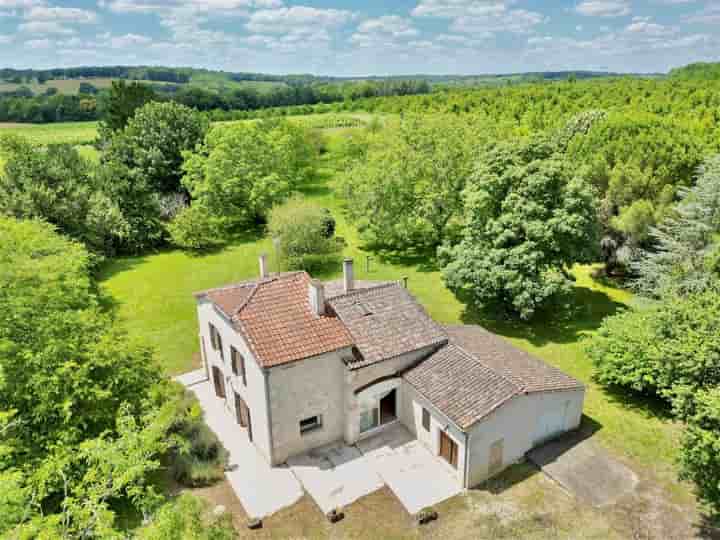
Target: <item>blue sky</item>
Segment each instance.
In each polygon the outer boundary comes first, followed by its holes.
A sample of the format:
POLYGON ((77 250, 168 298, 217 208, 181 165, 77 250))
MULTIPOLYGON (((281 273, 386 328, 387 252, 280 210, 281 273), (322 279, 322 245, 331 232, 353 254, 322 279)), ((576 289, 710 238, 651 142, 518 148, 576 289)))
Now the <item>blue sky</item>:
POLYGON ((44 67, 117 64, 190 66, 237 71, 347 75, 433 73, 461 73, 465 74, 578 69, 654 72, 696 61, 720 60, 720 0, 226 0, 0 0, 0 67, 44 67))

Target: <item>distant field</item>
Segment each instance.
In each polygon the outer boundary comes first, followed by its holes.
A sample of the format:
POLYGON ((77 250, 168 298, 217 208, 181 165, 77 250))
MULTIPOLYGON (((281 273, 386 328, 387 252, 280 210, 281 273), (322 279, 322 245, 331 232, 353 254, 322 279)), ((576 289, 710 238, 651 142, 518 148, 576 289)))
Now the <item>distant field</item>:
POLYGON ((98 122, 77 122, 46 124, 34 124, 4 123, 0 122, 0 136, 11 133, 25 137, 35 142, 43 144, 64 143, 79 145, 89 144, 93 142, 97 135, 98 122))
POLYGON ((19 84, 6 82, 0 82, 0 92, 14 91, 24 86, 30 88, 36 94, 42 94, 49 88, 56 88, 60 94, 72 95, 77 94, 81 83, 89 83, 99 89, 109 88, 114 79, 108 78, 89 78, 85 79, 66 79, 49 80, 44 84, 40 84, 36 82, 19 84))
MULTIPOLYGON (((78 94, 81 83, 89 83, 99 89, 109 88, 115 79, 111 78, 87 78, 83 79, 57 79, 49 80, 44 84, 40 84, 36 81, 19 84, 0 80, 0 92, 6 92, 15 91, 22 87, 29 87, 35 95, 42 94, 49 88, 56 88, 60 94, 71 95, 78 94)), ((254 81, 234 81, 216 74, 195 74, 187 85, 198 87, 208 90, 213 90, 217 91, 225 89, 253 88, 259 92, 266 92, 278 86, 285 86, 284 82, 254 81)), ((141 83, 152 85, 176 84, 157 81, 140 80, 141 83)))

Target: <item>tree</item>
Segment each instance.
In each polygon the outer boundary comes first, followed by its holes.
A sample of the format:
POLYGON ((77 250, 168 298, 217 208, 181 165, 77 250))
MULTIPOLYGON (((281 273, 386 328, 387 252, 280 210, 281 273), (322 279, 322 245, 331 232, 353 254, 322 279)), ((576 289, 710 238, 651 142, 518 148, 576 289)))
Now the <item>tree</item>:
POLYGON ((645 309, 627 311, 604 320, 601 329, 589 344, 587 352, 595 366, 595 377, 601 384, 625 387, 644 394, 657 396, 681 409, 688 408, 675 400, 691 398, 697 391, 719 385, 720 379, 720 286, 715 283, 704 290, 683 297, 671 295, 645 309))
POLYGON ((552 148, 542 139, 523 144, 509 143, 494 145, 477 163, 463 195, 465 222, 460 244, 440 249, 440 259, 444 264, 443 275, 449 287, 455 291, 469 294, 473 301, 482 308, 497 307, 526 319, 531 318, 540 307, 553 297, 568 290, 571 285, 567 273, 574 264, 593 260, 598 242, 598 226, 596 216, 596 198, 593 188, 575 175, 570 165, 552 153, 552 148))
POLYGON ((194 153, 187 153, 183 169, 185 173, 183 184, 192 197, 192 208, 180 214, 170 228, 173 240, 177 245, 196 249, 213 245, 233 231, 249 227, 264 219, 272 206, 283 200, 297 187, 310 177, 316 155, 315 150, 308 142, 307 131, 283 121, 254 124, 236 124, 212 129, 201 147, 194 153))
POLYGON ((123 130, 139 108, 156 99, 155 93, 150 86, 136 82, 128 83, 123 80, 113 81, 110 89, 102 103, 102 115, 100 128, 101 139, 106 140, 114 133, 123 130))
POLYGON ((649 230, 653 249, 641 250, 631 264, 638 276, 635 285, 641 293, 653 297, 661 297, 674 291, 680 294, 704 290, 710 280, 715 279, 720 273, 713 268, 720 253, 716 237, 720 230, 720 157, 714 157, 706 161, 700 169, 695 187, 679 191, 681 200, 658 226, 649 230))
POLYGON ((703 148, 694 132, 695 127, 670 118, 664 118, 654 114, 634 113, 613 113, 593 124, 584 136, 574 138, 568 147, 568 158, 582 166, 583 173, 600 192, 609 210, 605 226, 620 232, 634 245, 641 245, 646 242, 649 227, 660 221, 668 207, 674 202, 679 188, 690 186, 695 172, 702 159, 703 148))
POLYGON ((367 240, 376 245, 402 251, 433 249, 452 233, 462 210, 461 193, 471 169, 471 157, 479 136, 472 119, 460 120, 455 117, 412 116, 404 120, 398 127, 385 129, 369 141, 365 149, 356 145, 347 147, 348 156, 354 159, 341 184, 350 214, 367 240))
POLYGON ((182 174, 183 152, 194 150, 196 146, 202 142, 209 128, 209 122, 197 112, 185 106, 174 103, 150 103, 140 108, 128 122, 125 128, 114 135, 102 157, 102 163, 114 162, 124 166, 133 172, 133 176, 139 177, 155 192, 161 194, 173 194, 182 190, 180 182, 182 174))
POLYGON ((51 225, 35 221, 19 221, 9 218, 0 218, 0 368, 0 410, 13 411, 23 421, 15 432, 19 452, 36 458, 52 450, 60 442, 66 446, 100 434, 114 425, 117 412, 122 403, 139 403, 161 376, 147 347, 128 338, 104 310, 89 274, 90 256, 82 246, 55 233, 51 225))
POLYGON ((272 209, 268 221, 268 235, 273 239, 278 241, 278 254, 284 267, 291 269, 301 269, 312 270, 332 262, 339 262, 339 255, 342 247, 334 236, 328 233, 328 215, 325 209, 300 197, 294 197, 285 203, 272 209))
POLYGON ((691 481, 695 484, 700 499, 709 505, 716 513, 720 513, 720 388, 714 388, 698 392, 695 398, 694 410, 685 418, 687 425, 681 441, 680 455, 681 479, 691 481))
POLYGON ((112 253, 114 242, 126 233, 126 224, 120 209, 95 182, 93 167, 70 145, 51 145, 43 148, 18 137, 0 137, 0 148, 6 159, 4 167, 0 173, 0 213, 20 218, 42 218, 57 226, 60 231, 83 242, 92 250, 102 253, 112 253))

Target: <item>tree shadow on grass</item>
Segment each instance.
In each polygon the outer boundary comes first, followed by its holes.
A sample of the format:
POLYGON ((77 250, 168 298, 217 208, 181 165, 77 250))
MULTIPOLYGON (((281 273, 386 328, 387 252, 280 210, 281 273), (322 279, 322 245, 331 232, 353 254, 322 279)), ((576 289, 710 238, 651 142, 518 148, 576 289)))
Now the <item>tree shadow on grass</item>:
POLYGON ((477 324, 497 334, 510 338, 527 340, 533 345, 539 347, 550 343, 565 344, 577 342, 589 333, 598 329, 606 317, 614 315, 627 306, 610 298, 606 293, 575 285, 569 298, 565 298, 539 311, 531 321, 525 321, 500 313, 478 308, 466 294, 457 294, 458 299, 466 306, 460 318, 464 324, 477 324))
POLYGON ((437 262, 435 248, 397 250, 375 243, 368 242, 360 246, 361 250, 371 253, 383 263, 396 266, 411 267, 415 270, 421 273, 430 273, 439 271, 440 267, 437 262))
POLYGON ((147 263, 151 257, 176 252, 182 252, 188 256, 200 258, 220 253, 226 249, 247 244, 253 244, 261 240, 264 235, 264 225, 257 225, 251 229, 235 233, 229 236, 225 244, 202 250, 184 250, 170 245, 159 248, 146 250, 145 252, 135 255, 125 255, 106 260, 98 269, 96 275, 98 281, 102 282, 110 279, 114 276, 134 269, 147 263))
POLYGON ((615 386, 602 386, 601 390, 609 402, 620 406, 624 409, 639 413, 649 419, 657 419, 665 421, 671 421, 675 420, 670 404, 656 396, 638 393, 626 388, 615 386))

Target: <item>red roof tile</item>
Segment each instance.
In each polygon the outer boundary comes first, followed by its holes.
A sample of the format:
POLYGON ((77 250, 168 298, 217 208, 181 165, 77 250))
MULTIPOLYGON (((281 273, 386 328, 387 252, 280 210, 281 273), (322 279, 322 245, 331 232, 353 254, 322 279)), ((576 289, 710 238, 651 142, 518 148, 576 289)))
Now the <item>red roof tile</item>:
POLYGON ((213 290, 196 295, 206 296, 232 320, 234 326, 245 338, 260 364, 266 368, 303 359, 351 346, 352 339, 342 322, 332 316, 316 316, 311 310, 308 298, 308 289, 310 278, 306 272, 296 272, 213 290))

